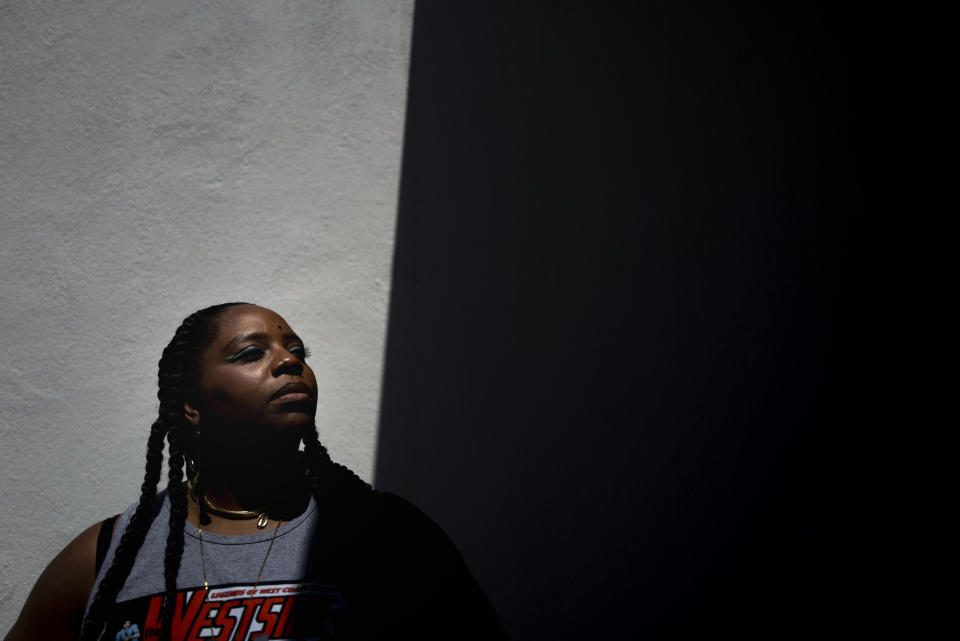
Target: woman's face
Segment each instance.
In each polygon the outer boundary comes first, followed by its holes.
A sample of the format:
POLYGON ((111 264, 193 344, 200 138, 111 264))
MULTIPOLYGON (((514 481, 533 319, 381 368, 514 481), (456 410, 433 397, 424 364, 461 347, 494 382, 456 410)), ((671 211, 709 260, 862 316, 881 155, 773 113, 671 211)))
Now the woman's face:
POLYGON ((317 384, 314 374, 305 361, 307 354, 304 344, 282 317, 271 310, 252 305, 240 305, 227 308, 215 319, 216 335, 200 356, 197 390, 191 402, 185 403, 185 416, 204 433, 204 426, 229 430, 219 436, 238 435, 245 433, 278 436, 281 432, 299 440, 299 429, 313 423, 317 400, 317 384), (252 433, 242 428, 254 428, 252 433))

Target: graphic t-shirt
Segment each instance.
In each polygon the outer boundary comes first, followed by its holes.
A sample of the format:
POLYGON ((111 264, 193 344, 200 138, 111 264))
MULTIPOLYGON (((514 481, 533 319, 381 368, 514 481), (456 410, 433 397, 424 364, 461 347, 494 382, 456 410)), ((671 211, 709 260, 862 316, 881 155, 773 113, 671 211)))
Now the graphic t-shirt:
MULTIPOLYGON (((197 529, 188 523, 184 529, 184 549, 177 581, 178 589, 171 626, 173 641, 238 641, 280 639, 367 639, 399 634, 421 638, 502 638, 503 634, 495 615, 450 540, 436 524, 405 500, 385 493, 375 493, 360 504, 327 520, 312 499, 304 513, 274 532, 272 524, 260 533, 241 536, 219 535, 203 531, 201 544, 197 529), (204 591, 204 569, 210 590, 204 591)), ((164 497, 128 578, 108 616, 102 639, 158 639, 161 627, 161 605, 164 593, 164 561, 169 519, 169 501, 164 497)), ((91 598, 114 556, 115 548, 133 513, 133 505, 121 515, 91 598)))

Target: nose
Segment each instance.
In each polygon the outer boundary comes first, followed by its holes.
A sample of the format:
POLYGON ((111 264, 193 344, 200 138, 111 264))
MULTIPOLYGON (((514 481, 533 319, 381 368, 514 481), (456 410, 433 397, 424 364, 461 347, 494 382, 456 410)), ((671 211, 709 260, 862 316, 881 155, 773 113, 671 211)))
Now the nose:
POLYGON ((284 374, 290 374, 298 376, 302 374, 303 370, 303 363, 295 356, 284 349, 273 363, 273 376, 278 377, 284 374))

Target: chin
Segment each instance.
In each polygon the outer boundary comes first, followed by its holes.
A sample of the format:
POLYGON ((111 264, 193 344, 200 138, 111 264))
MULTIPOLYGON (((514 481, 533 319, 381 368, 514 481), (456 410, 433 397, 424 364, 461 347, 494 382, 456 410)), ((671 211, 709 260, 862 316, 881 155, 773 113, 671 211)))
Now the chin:
POLYGON ((302 411, 288 410, 281 415, 276 417, 272 422, 277 428, 282 430, 299 429, 313 425, 315 420, 315 415, 313 411, 302 411))

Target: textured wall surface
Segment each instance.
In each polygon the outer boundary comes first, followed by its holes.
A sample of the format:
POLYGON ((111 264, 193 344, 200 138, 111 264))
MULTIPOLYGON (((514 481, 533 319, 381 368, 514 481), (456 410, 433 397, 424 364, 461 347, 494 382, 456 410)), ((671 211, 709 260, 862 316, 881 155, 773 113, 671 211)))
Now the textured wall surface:
POLYGON ((0 319, 5 358, 0 359, 0 634, 9 629, 33 581, 57 550, 90 523, 119 511, 135 499, 142 473, 146 435, 156 411, 156 362, 181 319, 199 307, 236 298, 270 306, 282 313, 311 346, 321 392, 317 425, 333 456, 369 479, 372 475, 405 100, 413 0, 266 2, 121 2, 73 3, 21 0, 0 4, 0 319))

